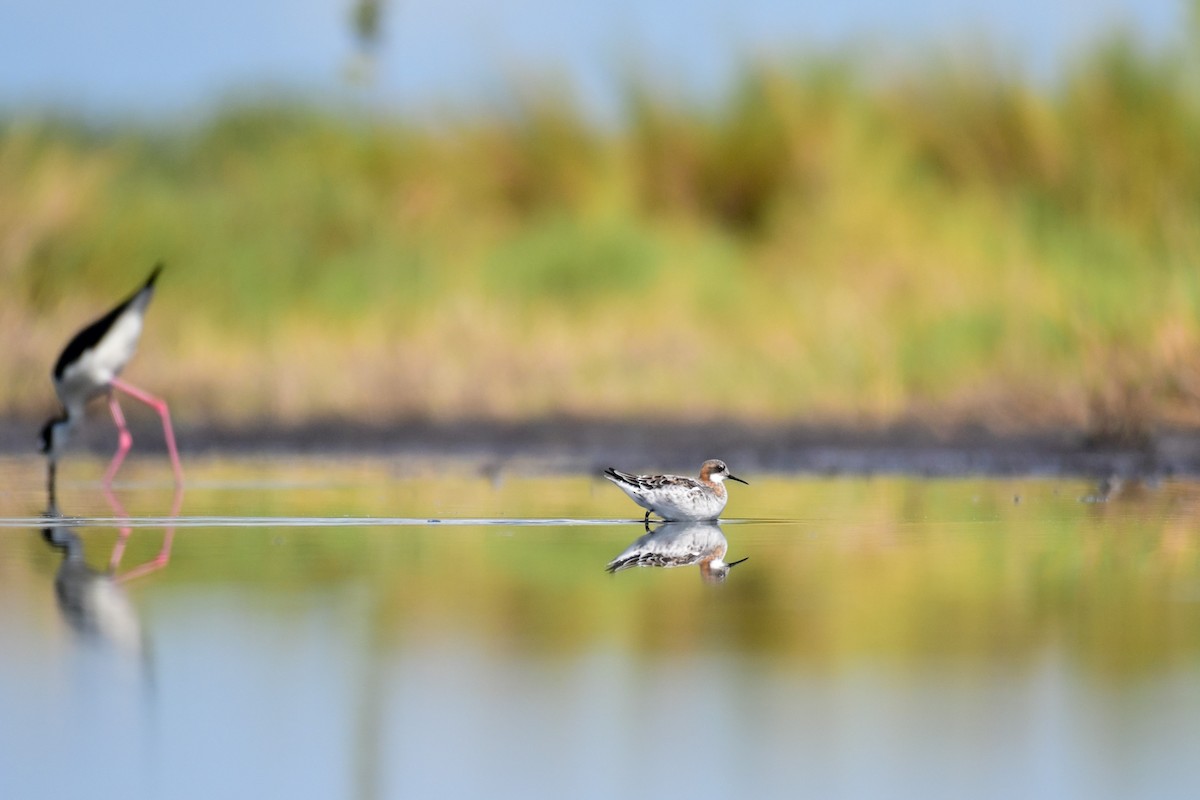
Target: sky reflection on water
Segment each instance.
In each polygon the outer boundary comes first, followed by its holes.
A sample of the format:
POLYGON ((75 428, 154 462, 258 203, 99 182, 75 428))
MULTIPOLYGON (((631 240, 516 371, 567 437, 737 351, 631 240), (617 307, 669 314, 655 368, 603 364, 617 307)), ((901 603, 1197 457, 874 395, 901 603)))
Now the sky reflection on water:
MULTIPOLYGON (((606 563, 645 533, 641 525, 179 527, 167 566, 122 584, 141 623, 146 653, 138 657, 78 636, 57 607, 53 586, 62 558, 37 528, 0 528, 0 793, 4 796, 341 796, 692 795, 703 797, 1193 797, 1200 791, 1193 758, 1200 731, 1200 570, 1195 513, 1200 493, 1191 483, 1124 487, 1105 503, 1081 503, 1092 487, 1068 481, 815 480, 765 476, 739 495, 733 513, 790 512, 718 527, 734 557, 751 557, 718 585, 697 581, 693 568, 605 571, 606 563)), ((626 500, 594 477, 491 478, 464 472, 405 479, 379 463, 201 463, 188 468, 198 487, 183 498, 182 516, 244 513, 334 516, 355 511, 414 518, 451 509, 486 518, 502 507, 521 517, 613 518, 628 512, 626 500)), ((171 504, 170 487, 152 482, 153 464, 135 463, 120 500, 134 515, 161 515, 171 504)), ((24 462, 1 462, 0 514, 13 518, 36 512, 24 462)), ((122 537, 112 526, 75 528, 90 568, 102 573, 122 537)), ((131 569, 161 554, 165 530, 134 527, 123 559, 131 569)), ((98 488, 83 481, 63 487, 63 512, 104 510, 98 488)))

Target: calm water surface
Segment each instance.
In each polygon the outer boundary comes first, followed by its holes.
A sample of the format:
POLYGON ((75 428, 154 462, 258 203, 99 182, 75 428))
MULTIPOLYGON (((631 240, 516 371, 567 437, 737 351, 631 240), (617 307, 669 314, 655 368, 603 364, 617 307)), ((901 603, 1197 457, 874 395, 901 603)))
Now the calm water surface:
POLYGON ((698 565, 605 572, 606 565, 645 533, 628 499, 600 478, 385 461, 192 461, 177 512, 165 462, 133 461, 110 500, 96 481, 103 465, 80 459, 64 465, 60 524, 43 528, 42 464, 30 458, 0 461, 0 797, 603 797, 622 796, 916 798, 1195 798, 1200 792, 1200 485, 1120 485, 1103 497, 1085 481, 1005 480, 816 479, 746 474, 719 529, 670 533, 728 547, 727 561, 749 557, 722 579, 698 565))

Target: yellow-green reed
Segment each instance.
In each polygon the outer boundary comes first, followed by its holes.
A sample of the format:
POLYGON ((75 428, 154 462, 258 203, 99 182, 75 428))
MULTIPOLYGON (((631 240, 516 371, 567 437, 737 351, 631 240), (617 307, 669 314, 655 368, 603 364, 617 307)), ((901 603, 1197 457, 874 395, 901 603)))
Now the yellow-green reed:
POLYGON ((1150 51, 1120 36, 1092 47, 1055 81, 1038 81, 990 62, 908 66, 881 76, 849 57, 749 66, 729 94, 707 105, 683 102, 634 82, 619 124, 595 123, 562 93, 528 92, 508 107, 436 124, 286 105, 229 107, 200 122, 96 126, 11 116, 0 127, 0 357, 0 414, 38 417, 53 404, 48 368, 70 332, 131 289, 159 258, 168 264, 130 377, 171 398, 178 417, 198 422, 350 416, 383 420, 405 416, 669 415, 882 422, 910 415, 937 423, 977 420, 1004 429, 1068 423, 1104 435, 1136 438, 1161 423, 1195 423, 1200 417, 1200 72, 1184 46, 1150 51))

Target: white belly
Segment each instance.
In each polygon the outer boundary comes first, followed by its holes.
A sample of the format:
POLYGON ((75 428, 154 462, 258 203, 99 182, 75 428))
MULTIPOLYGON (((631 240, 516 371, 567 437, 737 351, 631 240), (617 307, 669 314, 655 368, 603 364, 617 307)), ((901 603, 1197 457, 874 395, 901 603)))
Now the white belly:
POLYGON ((659 493, 653 497, 654 511, 666 519, 675 520, 709 520, 718 518, 726 504, 726 497, 709 492, 693 491, 685 493, 659 493))
POLYGON ((142 320, 139 314, 128 313, 119 318, 95 347, 85 351, 77 361, 65 369, 56 386, 61 401, 68 406, 88 399, 104 390, 131 359, 135 353, 142 329, 142 320))

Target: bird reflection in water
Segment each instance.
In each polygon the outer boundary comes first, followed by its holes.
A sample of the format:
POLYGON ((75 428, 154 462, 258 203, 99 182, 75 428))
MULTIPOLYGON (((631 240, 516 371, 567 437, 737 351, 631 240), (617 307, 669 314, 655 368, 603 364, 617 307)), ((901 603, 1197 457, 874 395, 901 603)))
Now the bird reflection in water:
MULTIPOLYGON (((57 603, 65 620, 75 632, 87 639, 135 654, 143 651, 143 638, 139 619, 123 587, 126 582, 164 568, 170 560, 175 528, 173 524, 165 526, 162 546, 157 554, 149 560, 121 573, 120 567, 133 527, 127 524, 120 528, 105 570, 96 570, 87 563, 82 540, 75 530, 77 526, 61 514, 53 502, 45 515, 47 522, 42 531, 43 538, 52 548, 61 552, 63 557, 55 576, 55 591, 57 603)), ((170 516, 172 520, 179 516, 183 497, 182 487, 176 487, 170 516)), ((107 499, 117 515, 128 522, 129 516, 114 495, 106 491, 107 499)))
POLYGON ((744 558, 731 562, 723 561, 729 544, 717 521, 692 521, 688 522, 665 522, 652 530, 647 526, 647 533, 637 539, 607 565, 606 571, 614 573, 633 567, 673 567, 698 565, 702 579, 707 583, 723 583, 732 567, 748 559, 744 558))
MULTIPOLYGON (((124 582, 165 567, 169 563, 175 530, 174 525, 167 525, 164 530, 162 545, 158 554, 152 559, 131 569, 120 576, 119 581, 124 582)), ((133 529, 128 524, 119 528, 119 534, 110 557, 109 571, 115 573, 119 567, 124 555, 125 549, 133 529)), ((129 514, 109 487, 104 487, 104 493, 107 501, 117 517, 124 520, 129 520, 129 514)), ((176 485, 172 505, 168 518, 172 520, 177 519, 181 511, 183 498, 183 485, 176 485)))
POLYGON ((139 620, 126 594, 111 570, 96 570, 87 564, 82 541, 72 526, 63 524, 43 528, 43 537, 50 546, 62 552, 63 559, 55 576, 55 593, 59 608, 68 624, 83 637, 115 645, 118 649, 134 652, 141 650, 142 640, 139 620))

